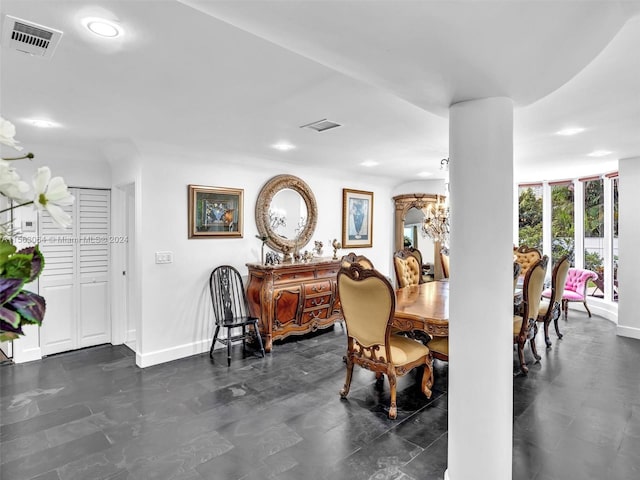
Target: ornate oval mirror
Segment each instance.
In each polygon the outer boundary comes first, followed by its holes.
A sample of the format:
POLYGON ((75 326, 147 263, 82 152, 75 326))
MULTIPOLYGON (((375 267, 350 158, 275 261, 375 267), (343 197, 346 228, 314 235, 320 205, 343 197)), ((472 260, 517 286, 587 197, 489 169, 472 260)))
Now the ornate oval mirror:
POLYGON ((315 229, 317 221, 317 212, 316 201, 312 191, 306 183, 296 176, 283 174, 274 177, 265 184, 259 194, 256 204, 256 222, 258 231, 261 236, 267 236, 266 244, 274 250, 287 254, 305 246, 310 241, 315 229))

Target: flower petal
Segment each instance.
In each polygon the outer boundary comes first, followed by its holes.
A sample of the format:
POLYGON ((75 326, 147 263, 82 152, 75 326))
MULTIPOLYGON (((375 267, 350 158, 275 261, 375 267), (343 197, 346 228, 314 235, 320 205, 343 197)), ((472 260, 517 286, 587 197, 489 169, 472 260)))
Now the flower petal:
POLYGON ((51 178, 51 172, 49 167, 39 167, 36 173, 33 178, 33 185, 36 199, 41 194, 45 193, 48 185, 51 178))
POLYGON ((72 220, 69 214, 66 213, 61 207, 51 203, 47 203, 45 208, 49 213, 54 221, 63 228, 67 228, 71 226, 72 220))

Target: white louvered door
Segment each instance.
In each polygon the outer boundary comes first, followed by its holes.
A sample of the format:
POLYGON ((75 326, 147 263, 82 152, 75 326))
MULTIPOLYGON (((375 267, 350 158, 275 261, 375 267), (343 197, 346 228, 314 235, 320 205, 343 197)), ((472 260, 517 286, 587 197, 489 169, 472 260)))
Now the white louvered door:
POLYGON ((86 189, 70 189, 76 199, 73 206, 67 210, 74 220, 71 228, 64 230, 56 226, 46 212, 40 215, 40 246, 45 258, 45 268, 39 280, 41 293, 47 304, 45 317, 41 330, 41 354, 46 355, 111 342, 111 328, 109 303, 109 218, 110 192, 106 190, 86 189))

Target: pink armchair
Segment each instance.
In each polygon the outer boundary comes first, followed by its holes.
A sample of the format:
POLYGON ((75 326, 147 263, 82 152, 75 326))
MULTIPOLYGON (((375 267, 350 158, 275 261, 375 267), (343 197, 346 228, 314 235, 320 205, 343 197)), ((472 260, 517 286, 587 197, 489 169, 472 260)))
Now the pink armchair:
MULTIPOLYGON (((585 269, 569 268, 562 296, 562 303, 561 307, 564 314, 565 321, 567 319, 569 302, 582 302, 590 318, 591 313, 587 305, 586 298, 586 290, 589 280, 595 280, 599 277, 595 272, 585 269)), ((550 298, 552 294, 551 288, 543 291, 542 296, 546 298, 550 298)))

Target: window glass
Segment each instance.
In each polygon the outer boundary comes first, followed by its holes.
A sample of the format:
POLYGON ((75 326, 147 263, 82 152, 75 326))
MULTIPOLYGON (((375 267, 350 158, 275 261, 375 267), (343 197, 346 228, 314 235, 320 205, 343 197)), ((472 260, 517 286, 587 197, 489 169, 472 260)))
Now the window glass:
POLYGON ((586 269, 593 271, 599 276, 594 282, 590 282, 588 286, 587 291, 590 295, 603 298, 605 293, 604 280, 604 250, 605 246, 604 237, 604 181, 600 179, 584 181, 584 265, 586 269))
POLYGON ((552 224, 551 228, 552 234, 552 265, 555 265, 564 255, 571 254, 571 266, 575 265, 573 256, 575 244, 574 237, 575 226, 574 215, 574 188, 572 183, 551 186, 551 196, 552 212, 551 216, 552 224))
POLYGON ((537 248, 542 252, 543 242, 543 232, 542 215, 543 209, 542 190, 542 186, 528 186, 524 187, 519 187, 519 245, 524 245, 537 248))

